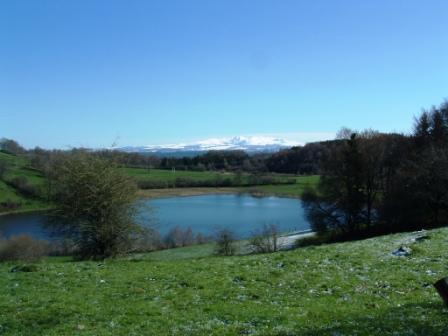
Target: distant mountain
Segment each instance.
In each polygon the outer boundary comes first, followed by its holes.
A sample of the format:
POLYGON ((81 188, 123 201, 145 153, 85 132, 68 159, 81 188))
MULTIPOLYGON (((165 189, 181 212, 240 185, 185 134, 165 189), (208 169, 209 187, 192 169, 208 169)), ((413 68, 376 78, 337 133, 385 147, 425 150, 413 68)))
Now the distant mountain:
POLYGON ((215 138, 189 143, 160 145, 138 146, 130 146, 115 148, 114 149, 126 152, 132 152, 145 153, 157 155, 176 156, 190 156, 200 154, 207 151, 214 150, 242 150, 249 153, 268 152, 275 152, 282 149, 289 148, 293 146, 299 145, 299 143, 279 138, 260 136, 238 136, 230 138, 215 138))

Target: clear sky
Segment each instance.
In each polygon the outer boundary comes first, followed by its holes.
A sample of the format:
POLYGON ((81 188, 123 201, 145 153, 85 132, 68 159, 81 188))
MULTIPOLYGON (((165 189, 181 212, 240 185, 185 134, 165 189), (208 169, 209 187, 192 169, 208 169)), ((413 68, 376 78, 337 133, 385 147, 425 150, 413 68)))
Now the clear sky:
POLYGON ((139 145, 181 142, 211 137, 272 134, 305 137, 308 132, 330 134, 345 126, 357 129, 372 128, 384 131, 409 131, 414 117, 420 110, 442 102, 448 95, 448 0, 378 0, 370 1, 270 0, 178 0, 103 0, 50 1, 38 0, 2 0, 0 4, 0 136, 14 138, 27 147, 108 146, 118 138, 120 145, 139 145))

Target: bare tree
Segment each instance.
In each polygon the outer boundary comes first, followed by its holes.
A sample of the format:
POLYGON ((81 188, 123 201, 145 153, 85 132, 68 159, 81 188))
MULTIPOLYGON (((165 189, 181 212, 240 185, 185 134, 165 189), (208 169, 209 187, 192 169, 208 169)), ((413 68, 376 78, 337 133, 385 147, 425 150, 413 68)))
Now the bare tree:
POLYGON ((252 237, 249 240, 248 244, 251 251, 255 253, 265 253, 276 252, 278 249, 278 227, 274 224, 265 224, 260 231, 253 233, 252 237))
POLYGON ((233 232, 227 229, 220 229, 216 234, 216 248, 215 252, 219 255, 230 256, 235 254, 235 238, 233 232))

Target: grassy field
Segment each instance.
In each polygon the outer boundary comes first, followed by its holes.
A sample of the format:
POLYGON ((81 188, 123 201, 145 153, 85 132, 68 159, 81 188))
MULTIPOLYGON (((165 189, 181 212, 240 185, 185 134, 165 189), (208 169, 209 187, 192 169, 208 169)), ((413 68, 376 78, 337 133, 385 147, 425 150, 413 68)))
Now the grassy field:
MULTIPOLYGON (((239 187, 217 188, 210 187, 192 188, 174 188, 141 190, 138 194, 142 197, 161 197, 195 195, 219 193, 250 193, 258 195, 274 195, 294 197, 300 197, 304 189, 308 185, 314 185, 319 181, 319 176, 301 176, 297 177, 290 175, 275 174, 275 179, 287 179, 296 178, 296 184, 290 184, 268 185, 249 187, 239 187)), ((231 173, 211 172, 181 171, 177 171, 154 169, 149 170, 141 168, 122 168, 125 173, 139 181, 161 181, 165 182, 169 185, 179 178, 185 178, 197 181, 213 181, 219 178, 234 178, 235 174, 231 173)), ((18 155, 13 155, 0 152, 0 160, 8 163, 8 171, 4 178, 9 181, 16 177, 25 177, 30 184, 38 188, 44 187, 45 183, 45 179, 41 172, 30 167, 29 163, 26 157, 18 155)), ((35 198, 26 197, 17 190, 1 180, 0 182, 0 203, 10 201, 21 203, 21 205, 16 211, 26 211, 44 209, 51 206, 43 200, 35 198)), ((248 175, 243 173, 242 180, 247 182, 248 175)), ((12 212, 3 208, 3 212, 12 212)))
MULTIPOLYGON (((27 159, 25 157, 8 154, 0 152, 0 161, 6 162, 8 166, 8 170, 4 178, 7 180, 12 180, 13 178, 22 176, 25 177, 30 184, 38 188, 44 185, 45 180, 40 171, 38 171, 29 167, 27 159)), ((10 201, 21 203, 19 210, 24 211, 38 210, 49 206, 46 202, 35 198, 26 197, 17 190, 0 179, 0 203, 10 201)))
POLYGON ((284 197, 295 197, 300 198, 303 192, 307 186, 315 187, 319 180, 319 176, 314 175, 312 176, 303 176, 295 177, 296 181, 296 184, 281 185, 268 185, 249 187, 240 187, 214 188, 210 187, 206 188, 175 188, 155 189, 139 190, 139 196, 147 198, 154 198, 178 196, 191 196, 207 194, 218 194, 241 193, 248 193, 260 196, 270 196, 272 195, 284 197))
POLYGON ((300 197, 305 189, 308 187, 315 187, 319 181, 320 175, 311 175, 309 176, 301 176, 295 177, 296 181, 296 184, 274 185, 257 186, 252 188, 252 190, 257 191, 263 194, 285 196, 300 197))
POLYGON ((142 168, 122 168, 125 173, 130 176, 134 177, 138 180, 147 181, 159 181, 174 182, 178 178, 187 178, 198 181, 210 181, 215 179, 219 176, 226 176, 233 177, 233 174, 225 174, 205 171, 205 172, 190 171, 186 171, 178 170, 174 172, 170 170, 154 169, 149 170, 142 168))
POLYGON ((128 175, 133 177, 141 181, 159 181, 174 182, 178 178, 188 178, 197 181, 210 181, 214 180, 218 176, 224 176, 220 173, 210 172, 200 172, 192 171, 178 170, 174 172, 170 170, 158 169, 152 169, 150 170, 142 168, 122 168, 124 172, 128 175))
POLYGON ((431 284, 448 273, 447 260, 448 229, 429 230, 429 238, 411 245, 413 252, 409 257, 393 257, 391 252, 409 239, 411 234, 398 234, 361 241, 298 249, 293 251, 262 255, 227 257, 207 257, 213 246, 190 247, 135 256, 127 259, 103 262, 74 262, 66 258, 50 258, 38 264, 36 272, 9 272, 17 263, 0 263, 0 335, 448 335, 448 313, 431 284))
MULTIPOLYGON (((178 179, 187 179, 191 181, 202 182, 213 182, 219 179, 229 179, 233 181, 236 177, 236 173, 230 172, 196 171, 174 170, 176 171, 158 169, 130 168, 121 168, 128 175, 133 177, 138 181, 148 181, 157 182, 161 181, 166 182, 168 186, 173 183, 178 179)), ((295 178, 295 175, 265 173, 264 176, 269 176, 279 182, 285 182, 295 178)), ((251 179, 251 174, 246 173, 242 173, 240 177, 241 179, 240 183, 245 184, 251 184, 250 177, 251 179)))
MULTIPOLYGON (((258 195, 272 195, 292 197, 300 197, 307 186, 315 187, 319 181, 320 176, 316 175, 304 176, 297 176, 285 174, 275 174, 276 179, 289 179, 294 178, 297 182, 293 184, 264 185, 245 187, 227 187, 215 188, 211 187, 191 188, 180 188, 152 189, 142 190, 138 193, 143 197, 151 197, 149 198, 176 196, 184 196, 217 193, 250 193, 258 195)), ((172 182, 177 178, 188 178, 199 181, 210 181, 216 179, 217 176, 233 178, 235 174, 231 173, 207 172, 181 171, 173 172, 169 170, 160 170, 154 169, 149 172, 147 170, 139 168, 124 168, 127 174, 141 180, 163 181, 172 182)))

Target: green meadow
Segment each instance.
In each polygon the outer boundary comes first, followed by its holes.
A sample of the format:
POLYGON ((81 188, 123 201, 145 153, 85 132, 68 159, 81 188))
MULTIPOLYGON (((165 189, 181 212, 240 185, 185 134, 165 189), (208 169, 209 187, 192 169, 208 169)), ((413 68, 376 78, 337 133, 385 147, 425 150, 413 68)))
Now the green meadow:
POLYGON ((432 286, 435 281, 448 273, 447 261, 448 228, 428 231, 428 239, 411 244, 412 254, 406 257, 394 257, 390 253, 413 237, 410 233, 390 235, 361 241, 302 248, 269 254, 226 257, 212 256, 213 245, 183 248, 138 255, 102 262, 76 262, 68 258, 50 257, 39 263, 29 272, 10 272, 18 263, 0 263, 0 335, 307 335, 446 335, 448 331, 448 312, 432 286))
POLYGON ((29 184, 37 188, 42 188, 46 182, 41 172, 29 166, 29 161, 25 156, 8 154, 0 151, 0 162, 6 162, 8 169, 4 177, 4 180, 0 179, 0 203, 10 201, 22 204, 17 210, 22 211, 28 211, 37 210, 49 207, 49 204, 43 200, 38 198, 29 197, 25 195, 8 183, 3 180, 10 181, 17 177, 25 177, 29 184))
MULTIPOLYGON (((173 183, 179 179, 186 179, 197 182, 212 182, 218 179, 236 179, 236 174, 231 172, 195 171, 150 169, 140 168, 119 168, 126 174, 133 178, 137 181, 162 182, 167 186, 166 190, 154 189, 147 189, 138 194, 142 197, 157 197, 183 195, 194 195, 218 192, 233 193, 251 193, 255 195, 274 195, 292 197, 300 197, 305 187, 316 185, 319 179, 318 175, 310 176, 298 176, 283 174, 271 174, 270 176, 277 181, 282 181, 295 179, 296 183, 292 184, 282 184, 216 188, 212 187, 200 188, 193 187, 179 188, 172 188, 173 183)), ((14 155, 0 152, 0 162, 6 162, 8 167, 4 180, 0 180, 0 203, 10 201, 21 204, 18 208, 13 210, 0 209, 0 212, 13 212, 28 211, 44 209, 52 206, 46 202, 45 197, 31 197, 22 193, 16 188, 6 181, 11 181, 15 178, 20 177, 26 178, 27 182, 38 190, 45 190, 46 182, 42 172, 31 167, 29 160, 24 155, 14 155)), ((249 183, 250 175, 244 172, 241 176, 241 183, 249 183)))
POLYGON ((174 171, 170 170, 155 169, 133 168, 122 168, 123 171, 128 175, 133 177, 138 180, 145 181, 159 181, 174 182, 178 178, 186 178, 191 179, 197 181, 211 181, 219 177, 223 177, 225 176, 232 177, 235 175, 228 173, 221 173, 204 171, 204 172, 178 170, 174 171))
POLYGON ((269 195, 273 195, 291 197, 300 197, 305 189, 308 187, 314 188, 318 184, 320 177, 319 175, 310 175, 308 176, 298 176, 294 177, 296 181, 296 184, 273 185, 269 185, 257 186, 253 188, 261 193, 269 195))

